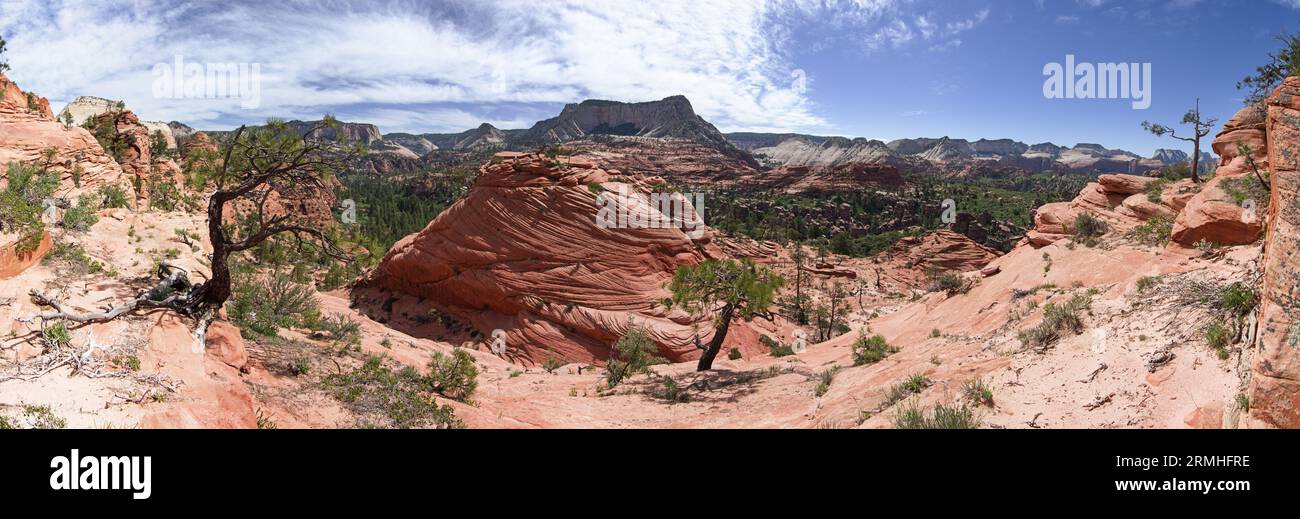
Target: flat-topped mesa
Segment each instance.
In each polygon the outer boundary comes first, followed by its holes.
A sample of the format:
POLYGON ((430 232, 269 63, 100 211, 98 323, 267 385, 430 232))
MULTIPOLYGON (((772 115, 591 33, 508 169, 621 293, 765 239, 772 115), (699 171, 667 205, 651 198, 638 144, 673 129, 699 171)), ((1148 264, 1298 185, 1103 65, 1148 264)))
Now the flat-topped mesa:
POLYGON ((601 100, 587 100, 580 103, 567 105, 557 117, 541 121, 522 134, 522 141, 537 143, 561 143, 584 138, 593 135, 605 135, 684 139, 714 147, 726 155, 740 159, 753 168, 758 166, 752 157, 736 148, 717 128, 695 113, 689 99, 677 94, 658 101, 631 103, 601 100))
MULTIPOLYGON (((690 232, 674 226, 636 227, 598 223, 602 195, 619 200, 618 193, 641 194, 668 191, 657 177, 641 178, 613 175, 588 158, 502 151, 483 167, 469 192, 418 233, 397 242, 354 294, 376 289, 418 297, 491 339, 497 329, 505 333, 506 358, 537 364, 551 358, 581 362, 604 362, 613 344, 632 327, 644 328, 664 356, 678 362, 698 355, 696 340, 707 343, 712 333, 712 316, 692 316, 679 309, 668 310, 662 302, 672 296, 666 288, 677 267, 727 257, 713 242, 713 232, 704 226, 690 232)), ((618 202, 633 221, 657 217, 661 212, 644 201, 629 197, 618 202)))

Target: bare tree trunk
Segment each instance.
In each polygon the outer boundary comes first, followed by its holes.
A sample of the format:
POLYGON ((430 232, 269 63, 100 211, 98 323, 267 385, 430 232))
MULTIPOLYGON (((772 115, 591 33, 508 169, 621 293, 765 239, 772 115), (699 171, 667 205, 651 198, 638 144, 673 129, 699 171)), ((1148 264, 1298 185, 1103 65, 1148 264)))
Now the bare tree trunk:
POLYGON ((1194 151, 1191 164, 1191 177, 1194 183, 1200 183, 1200 179, 1198 173, 1200 150, 1200 138, 1199 136, 1194 139, 1194 151))
POLYGON ((712 369, 712 364, 720 351, 725 337, 728 332, 735 309, 734 305, 726 305, 722 311, 720 318, 720 322, 710 343, 706 350, 699 360, 697 367, 697 371, 707 371, 712 369))
POLYGON ((213 195, 209 201, 208 216, 209 237, 213 247, 213 252, 211 258, 211 278, 204 284, 203 303, 214 309, 220 309, 231 295, 231 275, 229 269, 227 243, 222 226, 225 198, 218 193, 213 195))

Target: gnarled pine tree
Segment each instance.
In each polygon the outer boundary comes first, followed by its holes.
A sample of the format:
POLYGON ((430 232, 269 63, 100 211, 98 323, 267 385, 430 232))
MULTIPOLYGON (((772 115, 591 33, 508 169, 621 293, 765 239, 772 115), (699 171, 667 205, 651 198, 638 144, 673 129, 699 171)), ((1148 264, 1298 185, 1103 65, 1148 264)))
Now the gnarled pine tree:
POLYGON ((338 247, 330 237, 327 224, 311 221, 296 213, 271 214, 266 208, 272 193, 293 189, 298 192, 329 189, 327 182, 358 153, 358 149, 335 142, 310 139, 319 130, 337 126, 337 120, 329 116, 302 134, 295 133, 282 121, 271 121, 265 126, 252 129, 241 127, 223 144, 218 160, 196 162, 196 173, 212 192, 208 197, 207 214, 208 234, 213 250, 210 256, 211 275, 206 281, 195 284, 190 282, 187 271, 164 263, 158 269, 159 284, 129 302, 100 313, 79 314, 66 311, 61 303, 34 291, 30 294, 34 302, 55 310, 24 319, 45 321, 61 319, 81 323, 105 322, 141 309, 168 309, 196 319, 195 338, 203 345, 208 325, 232 294, 230 264, 231 256, 249 251, 274 237, 285 235, 296 239, 300 249, 310 244, 329 257, 341 261, 350 261, 353 256, 338 247), (228 210, 240 212, 233 217, 239 223, 230 225, 225 218, 228 210))
POLYGON ((777 290, 784 285, 784 279, 747 259, 739 261, 720 261, 710 260, 698 265, 678 267, 669 288, 673 294, 672 303, 684 307, 693 313, 717 311, 714 336, 706 347, 698 342, 697 346, 704 351, 697 365, 698 372, 710 370, 727 334, 733 318, 737 316, 747 321, 759 316, 769 320, 774 318, 769 310, 774 301, 777 290))

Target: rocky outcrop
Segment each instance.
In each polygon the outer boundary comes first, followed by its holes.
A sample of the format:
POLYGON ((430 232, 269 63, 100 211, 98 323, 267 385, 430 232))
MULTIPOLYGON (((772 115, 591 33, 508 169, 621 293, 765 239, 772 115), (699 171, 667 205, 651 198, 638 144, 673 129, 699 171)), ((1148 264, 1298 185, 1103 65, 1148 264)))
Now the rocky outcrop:
MULTIPOLYGON (((666 358, 680 361, 698 355, 695 339, 707 342, 712 333, 711 318, 668 309, 661 302, 671 296, 665 287, 677 267, 725 256, 706 227, 689 233, 677 228, 606 228, 597 224, 598 193, 645 193, 662 187, 655 178, 614 177, 590 159, 504 152, 482 168, 473 188, 420 232, 396 243, 360 288, 375 288, 423 298, 489 338, 498 329, 505 333, 508 358, 539 363, 550 357, 579 362, 603 362, 613 344, 632 327, 644 328, 666 358)), ((652 217, 661 213, 644 202, 629 198, 625 206, 630 214, 652 217)))
POLYGON ((886 144, 879 141, 787 134, 746 134, 728 134, 735 141, 752 147, 752 153, 774 165, 804 166, 835 165, 850 163, 874 163, 901 166, 899 162, 906 159, 918 159, 935 166, 958 170, 964 165, 992 163, 1033 172, 1042 171, 1067 171, 1085 173, 1124 173, 1135 174, 1162 169, 1173 164, 1186 161, 1186 154, 1168 153, 1146 160, 1128 151, 1108 149, 1098 144, 1082 143, 1072 148, 1046 143, 1031 146, 1011 139, 980 139, 976 141, 946 137, 897 139, 886 144))
POLYGON ((1100 175, 1098 181, 1087 184, 1073 201, 1045 204, 1037 209, 1034 216, 1034 228, 1024 237, 1027 243, 1036 247, 1046 246, 1072 235, 1075 221, 1082 214, 1089 214, 1106 223, 1107 233, 1120 234, 1128 232, 1152 217, 1159 216, 1171 217, 1184 207, 1195 188, 1188 179, 1162 185, 1158 197, 1145 192, 1157 178, 1120 174, 1100 175))
POLYGON ((205 132, 195 132, 186 138, 181 149, 181 157, 187 159, 199 152, 216 152, 218 148, 217 144, 205 132))
MULTIPOLYGON (((1267 217, 1268 232, 1264 263, 1264 278, 1258 317, 1258 343, 1261 349, 1255 353, 1250 401, 1250 417, 1267 426, 1293 428, 1300 427, 1300 204, 1296 201, 1300 193, 1300 78, 1287 78, 1267 101, 1266 131, 1267 137, 1267 158, 1271 168, 1271 200, 1267 217)), ((1232 120, 1249 123, 1250 129, 1258 128, 1258 111, 1232 120)), ((1258 134, 1241 133, 1231 138, 1254 141, 1258 134)), ((1244 132, 1242 125, 1234 125, 1233 133, 1244 132)))
POLYGON ((0 75, 0 174, 3 174, 3 165, 12 162, 39 163, 62 176, 58 195, 67 195, 108 184, 117 183, 123 176, 123 170, 104 150, 88 131, 78 127, 68 128, 56 121, 48 109, 48 102, 29 103, 28 96, 5 76, 0 75), (53 157, 47 160, 46 150, 53 150, 53 157))
MULTIPOLYGON (((1187 247, 1202 241, 1223 245, 1241 245, 1253 243, 1261 237, 1263 229, 1262 218, 1255 217, 1245 203, 1249 197, 1250 186, 1255 183, 1254 172, 1248 165, 1248 158, 1253 158, 1260 170, 1266 170, 1270 162, 1262 113, 1258 107, 1246 107, 1227 122, 1214 141, 1213 148, 1222 158, 1223 165, 1217 169, 1215 177, 1206 182, 1199 192, 1189 200, 1175 222, 1172 240, 1187 247), (1239 154, 1240 146, 1248 146, 1251 152, 1249 156, 1239 154)), ((1263 207, 1263 200, 1255 200, 1256 207, 1263 207)))
MULTIPOLYGON (((58 114, 57 119, 62 122, 71 117, 72 126, 80 126, 90 120, 117 109, 118 102, 94 96, 81 96, 68 104, 58 114)), ((171 124, 157 121, 138 121, 140 125, 144 127, 147 133, 151 138, 156 133, 161 134, 168 149, 178 149, 178 143, 171 124)))

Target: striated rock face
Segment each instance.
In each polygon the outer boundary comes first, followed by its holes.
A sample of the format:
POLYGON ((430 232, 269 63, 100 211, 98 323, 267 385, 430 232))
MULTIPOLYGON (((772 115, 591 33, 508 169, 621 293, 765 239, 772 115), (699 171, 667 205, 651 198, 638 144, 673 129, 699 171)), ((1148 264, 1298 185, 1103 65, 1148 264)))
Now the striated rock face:
POLYGON ((980 244, 961 234, 951 231, 939 230, 922 237, 906 237, 901 239, 885 253, 891 259, 904 259, 923 272, 931 268, 947 271, 966 272, 980 270, 1000 255, 995 251, 980 244))
MULTIPOLYGON (((1264 277, 1258 319, 1258 332, 1261 349, 1254 357, 1250 414, 1265 425, 1291 428, 1300 427, 1300 203, 1296 200, 1300 192, 1300 77, 1287 79, 1267 101, 1267 138, 1268 160, 1272 167, 1271 184, 1271 201, 1267 218, 1268 235, 1264 263, 1264 277)), ((1253 114, 1248 117, 1253 125, 1259 118, 1253 114)))
POLYGON ((122 168, 107 154, 89 132, 81 128, 67 128, 55 121, 48 109, 48 103, 37 103, 38 110, 29 109, 27 95, 5 76, 0 75, 0 176, 4 171, 3 165, 12 162, 46 162, 44 151, 54 149, 54 158, 47 163, 48 169, 62 174, 59 196, 118 182, 123 174, 122 168))
MULTIPOLYGON (((693 317, 680 310, 666 310, 661 302, 671 296, 666 287, 677 267, 726 256, 712 241, 712 232, 706 228, 689 233, 677 228, 602 228, 596 224, 598 184, 606 193, 622 189, 643 194, 655 188, 656 181, 613 176, 586 157, 563 157, 553 160, 541 155, 504 152, 482 168, 471 191, 421 231, 398 242, 359 288, 378 288, 426 299, 489 338, 496 329, 506 333, 507 357, 540 363, 550 357, 580 362, 601 362, 607 358, 612 345, 632 326, 644 327, 666 358, 680 361, 698 355, 694 338, 707 342, 713 331, 709 316, 693 317)), ((651 216, 659 213, 647 204, 633 201, 629 206, 630 214, 651 216)))

